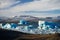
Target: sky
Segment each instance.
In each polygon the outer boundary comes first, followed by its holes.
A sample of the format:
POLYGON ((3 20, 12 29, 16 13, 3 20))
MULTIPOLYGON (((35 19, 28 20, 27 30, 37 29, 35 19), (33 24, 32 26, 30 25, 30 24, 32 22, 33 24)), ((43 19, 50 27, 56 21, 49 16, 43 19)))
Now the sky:
POLYGON ((8 17, 12 16, 16 16, 25 15, 29 15, 39 17, 51 17, 60 16, 60 0, 0 0, 0 16, 8 16, 6 17, 10 16, 8 17))

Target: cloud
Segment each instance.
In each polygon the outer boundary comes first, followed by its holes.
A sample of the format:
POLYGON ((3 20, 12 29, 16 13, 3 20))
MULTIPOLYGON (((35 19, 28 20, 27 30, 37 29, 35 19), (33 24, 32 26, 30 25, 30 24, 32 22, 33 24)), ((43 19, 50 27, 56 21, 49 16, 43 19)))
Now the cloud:
MULTIPOLYGON (((41 10, 42 12, 46 12, 46 13, 44 13, 44 14, 48 13, 48 14, 51 13, 51 9, 53 12, 52 13, 55 13, 55 11, 52 10, 60 10, 60 0, 33 0, 33 1, 32 0, 30 1, 27 0, 24 2, 24 0, 18 0, 18 1, 15 1, 15 0, 12 1, 12 0, 6 1, 6 2, 3 0, 4 2, 2 2, 1 6, 0 6, 0 13, 4 14, 4 13, 8 13, 9 14, 11 13, 12 14, 12 13, 22 14, 23 13, 24 14, 23 12, 28 11, 29 12, 29 11, 34 11, 37 12, 36 14, 39 12, 39 14, 43 14, 41 13, 41 10), (23 4, 20 4, 20 2, 23 4), (16 6, 14 6, 15 4, 16 6), (4 8, 6 8, 5 10, 4 8), (10 7, 8 8, 8 7, 10 7), (4 3, 5 2, 5 3, 4 3), (12 5, 13 4, 13 5, 12 5), (22 13, 21 13, 22 12, 22 13)), ((56 13, 58 13, 58 11, 56 13)), ((14 15, 16 15, 14 14, 14 15)), ((33 12, 32 12, 33 13, 33 12)), ((59 12, 60 13, 60 12, 59 12)), ((32 14, 31 15, 32 15, 32 14)), ((33 15, 34 15, 34 14, 33 15)))
POLYGON ((40 11, 51 10, 60 9, 60 6, 58 4, 54 4, 50 2, 49 1, 51 0, 47 1, 47 0, 46 1, 42 0, 41 1, 37 1, 31 2, 27 4, 20 6, 19 5, 13 8, 15 11, 15 8, 17 12, 17 10, 24 11, 26 10, 27 11, 35 10, 33 11, 40 11))
POLYGON ((34 0, 1 0, 0 4, 0 6, 1 4, 0 9, 8 9, 15 6, 19 4, 22 4, 27 3, 32 1, 34 0))
POLYGON ((59 3, 59 0, 39 0, 39 1, 35 0, 33 1, 31 0, 31 2, 30 1, 27 1, 27 0, 24 2, 24 0, 18 0, 18 1, 16 1, 14 0, 14 1, 11 1, 11 0, 8 1, 4 1, 1 3, 0 9, 2 7, 8 6, 9 7, 10 6, 10 7, 20 3, 21 2, 21 3, 24 3, 27 2, 26 4, 18 5, 12 8, 12 9, 17 11, 17 10, 25 11, 25 10, 29 10, 30 11, 30 10, 38 10, 38 11, 41 11, 41 10, 53 10, 53 9, 60 9, 60 3, 59 3), (16 9, 18 9, 16 10, 16 9), (13 4, 13 5, 12 4, 13 4))
POLYGON ((9 0, 0 0, 0 9, 6 9, 10 7, 11 5, 19 3, 21 1, 9 0))
POLYGON ((49 10, 47 11, 20 11, 23 13, 47 13, 50 14, 48 13, 53 14, 51 13, 56 14, 60 14, 60 10, 49 10))

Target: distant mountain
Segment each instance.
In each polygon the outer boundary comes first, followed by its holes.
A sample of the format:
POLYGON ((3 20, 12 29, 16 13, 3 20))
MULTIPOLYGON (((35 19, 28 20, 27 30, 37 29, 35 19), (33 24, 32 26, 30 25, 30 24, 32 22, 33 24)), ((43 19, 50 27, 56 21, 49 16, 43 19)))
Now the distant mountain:
POLYGON ((40 19, 39 18, 28 15, 21 15, 20 18, 26 20, 36 21, 40 19))
POLYGON ((0 17, 0 22, 3 21, 5 21, 9 19, 10 18, 6 17, 2 16, 4 17, 0 17))
POLYGON ((3 16, 2 18, 0 15, 0 22, 17 22, 21 20, 32 21, 37 22, 39 20, 48 20, 49 22, 49 20, 53 21, 51 20, 55 21, 58 20, 56 21, 60 20, 60 16, 58 16, 53 19, 53 17, 52 17, 40 18, 28 15, 22 15, 20 16, 8 17, 3 16))
POLYGON ((39 18, 28 15, 20 15, 22 16, 17 16, 13 17, 13 21, 14 20, 18 19, 16 20, 22 20, 33 21, 38 21, 39 19, 39 18))
POLYGON ((28 15, 22 15, 20 16, 16 16, 8 18, 9 17, 0 17, 0 22, 4 21, 5 22, 18 22, 20 20, 32 21, 38 21, 39 19, 39 18, 28 15))

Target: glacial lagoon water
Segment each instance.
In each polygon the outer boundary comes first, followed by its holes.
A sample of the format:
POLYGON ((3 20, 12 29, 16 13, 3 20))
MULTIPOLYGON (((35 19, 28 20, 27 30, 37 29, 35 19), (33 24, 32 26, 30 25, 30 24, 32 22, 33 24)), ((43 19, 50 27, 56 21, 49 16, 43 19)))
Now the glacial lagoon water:
POLYGON ((36 34, 49 34, 60 33, 60 26, 59 26, 55 23, 50 23, 44 22, 40 22, 40 24, 39 22, 37 26, 35 25, 23 25, 19 24, 19 25, 15 23, 0 23, 0 28, 10 30, 17 31, 25 33, 36 34))

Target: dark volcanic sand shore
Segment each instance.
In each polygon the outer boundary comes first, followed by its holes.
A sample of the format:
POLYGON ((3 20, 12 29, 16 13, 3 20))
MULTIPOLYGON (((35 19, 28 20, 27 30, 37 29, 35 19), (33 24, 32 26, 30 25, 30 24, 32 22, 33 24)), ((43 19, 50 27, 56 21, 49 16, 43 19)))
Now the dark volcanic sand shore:
POLYGON ((29 34, 20 32, 8 30, 0 29, 0 40, 60 40, 60 34, 56 33, 57 34, 52 34, 46 35, 48 34, 44 35, 34 34, 29 34))

